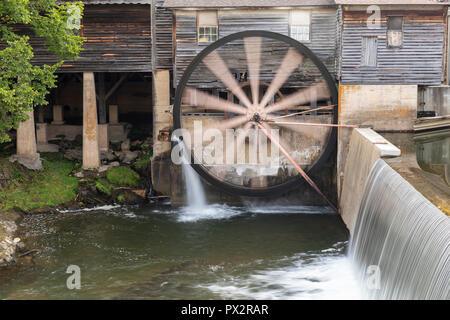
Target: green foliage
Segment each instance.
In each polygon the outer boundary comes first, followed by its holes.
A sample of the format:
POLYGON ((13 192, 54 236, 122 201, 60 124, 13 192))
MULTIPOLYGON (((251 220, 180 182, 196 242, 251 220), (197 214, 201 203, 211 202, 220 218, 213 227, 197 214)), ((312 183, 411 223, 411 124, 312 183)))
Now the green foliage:
POLYGON ((27 170, 17 163, 10 163, 7 158, 0 159, 0 165, 4 171, 8 171, 11 177, 12 184, 7 188, 0 190, 0 211, 5 211, 17 208, 26 211, 38 208, 47 207, 52 207, 75 199, 78 182, 77 178, 69 176, 74 167, 74 163, 57 156, 45 153, 41 155, 44 169, 41 171, 33 171, 27 170))
POLYGON ((120 167, 115 167, 108 169, 107 173, 106 174, 107 179, 112 183, 123 186, 129 186, 136 187, 138 186, 140 177, 139 174, 132 170, 131 168, 122 166, 120 167))
POLYGON ((107 195, 111 195, 112 193, 113 187, 107 180, 103 179, 99 179, 96 184, 96 186, 97 190, 107 195))
POLYGON ((32 111, 34 106, 47 105, 46 97, 50 89, 55 87, 56 83, 55 71, 62 65, 64 59, 75 60, 82 49, 83 39, 75 33, 80 27, 77 23, 81 17, 83 6, 81 2, 56 5, 55 0, 0 0, 0 42, 6 47, 0 51, 0 143, 11 140, 7 134, 10 129, 16 129, 21 121, 27 120, 26 112, 32 111), (54 53, 58 61, 51 65, 36 66, 31 63, 33 56, 33 49, 29 43, 30 37, 13 27, 18 24, 24 25, 31 31, 31 35, 43 38, 49 51, 54 53))
POLYGON ((119 194, 121 195, 118 195, 117 199, 120 203, 121 202, 125 201, 125 196, 123 194, 119 194))
POLYGON ((150 164, 152 155, 150 154, 144 154, 141 159, 135 162, 134 167, 137 169, 141 169, 146 167, 150 164))

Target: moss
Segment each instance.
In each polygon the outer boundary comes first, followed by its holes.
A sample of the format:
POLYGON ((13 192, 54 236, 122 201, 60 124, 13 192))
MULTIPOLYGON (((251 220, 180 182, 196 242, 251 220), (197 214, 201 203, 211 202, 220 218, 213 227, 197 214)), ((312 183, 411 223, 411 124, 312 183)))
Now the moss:
POLYGON ((141 160, 136 161, 134 165, 136 169, 140 169, 144 168, 148 166, 151 160, 151 154, 145 154, 142 158, 141 160))
POLYGON ((139 183, 140 176, 134 171, 131 168, 122 166, 120 167, 114 167, 109 169, 106 174, 107 179, 112 183, 123 186, 128 186, 137 187, 139 183))
POLYGON ((76 190, 78 186, 78 180, 74 177, 69 176, 74 167, 74 163, 68 160, 62 159, 62 155, 57 155, 41 154, 43 166, 43 170, 39 171, 31 171, 24 168, 16 163, 12 164, 6 159, 1 159, 0 162, 1 167, 9 172, 11 179, 11 184, 6 188, 0 191, 0 209, 5 211, 17 208, 26 211, 38 208, 47 207, 53 207, 73 200, 76 196, 76 190))
POLYGON ((123 202, 125 200, 125 196, 122 194, 120 194, 117 198, 117 199, 119 202, 123 202))
POLYGON ((103 179, 99 179, 96 183, 95 187, 96 185, 97 190, 107 195, 111 195, 112 193, 113 187, 107 180, 103 179))

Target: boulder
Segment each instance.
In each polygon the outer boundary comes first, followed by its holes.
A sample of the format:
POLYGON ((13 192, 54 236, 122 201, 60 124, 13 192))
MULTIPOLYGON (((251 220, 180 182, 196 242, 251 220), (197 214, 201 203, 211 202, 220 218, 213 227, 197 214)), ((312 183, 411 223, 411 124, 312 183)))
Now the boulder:
POLYGON ((121 150, 124 151, 129 151, 130 149, 130 141, 131 140, 127 139, 121 143, 121 150))
POLYGON ((59 146, 55 144, 43 143, 38 143, 37 146, 37 151, 40 152, 50 152, 52 153, 59 152, 59 146))

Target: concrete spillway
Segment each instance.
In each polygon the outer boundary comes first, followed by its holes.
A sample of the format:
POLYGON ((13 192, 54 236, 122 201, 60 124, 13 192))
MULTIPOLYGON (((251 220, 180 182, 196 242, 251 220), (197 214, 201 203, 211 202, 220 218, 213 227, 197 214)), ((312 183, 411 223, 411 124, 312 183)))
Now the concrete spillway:
POLYGON ((364 283, 367 279, 367 271, 372 265, 379 269, 380 285, 375 288, 366 288, 366 293, 369 298, 382 299, 450 299, 450 221, 448 217, 428 200, 381 159, 375 162, 367 179, 353 231, 350 252, 351 257, 357 267, 360 279, 364 283))

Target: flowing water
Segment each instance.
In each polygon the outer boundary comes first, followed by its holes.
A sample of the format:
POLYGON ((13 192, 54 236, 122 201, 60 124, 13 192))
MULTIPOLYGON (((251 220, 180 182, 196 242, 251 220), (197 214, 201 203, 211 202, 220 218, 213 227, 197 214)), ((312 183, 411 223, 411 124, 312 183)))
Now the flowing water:
POLYGON ((34 265, 22 267, 8 279, 0 281, 0 298, 33 299, 209 299, 235 298, 256 299, 329 299, 338 298, 349 299, 361 297, 345 252, 348 234, 339 217, 325 208, 299 207, 295 206, 231 207, 220 205, 207 206, 205 212, 194 213, 192 209, 178 208, 162 205, 157 207, 105 207, 87 211, 27 216, 21 224, 22 238, 27 239, 28 246, 41 252, 35 256, 34 265), (81 271, 81 290, 69 290, 66 286, 68 265, 78 265, 81 271))
POLYGON ((370 280, 367 276, 369 269, 373 284, 365 293, 367 297, 378 299, 450 299, 450 219, 425 198, 382 160, 376 160, 367 181, 353 235, 350 254, 354 264, 359 267, 358 277, 361 284, 370 280))

